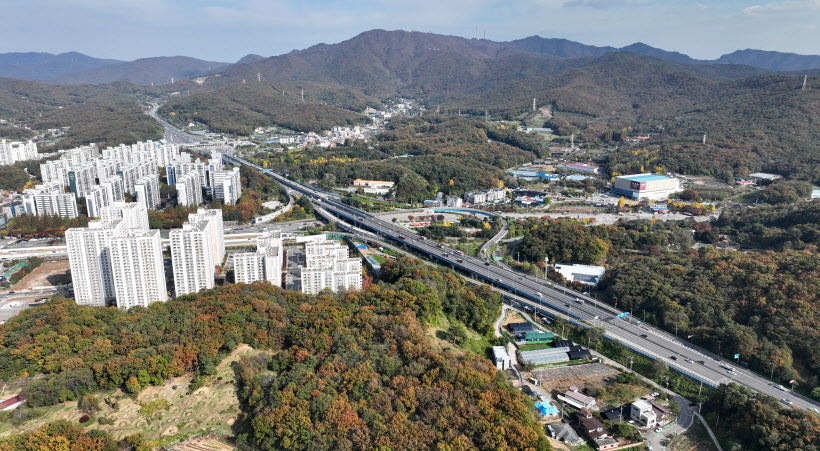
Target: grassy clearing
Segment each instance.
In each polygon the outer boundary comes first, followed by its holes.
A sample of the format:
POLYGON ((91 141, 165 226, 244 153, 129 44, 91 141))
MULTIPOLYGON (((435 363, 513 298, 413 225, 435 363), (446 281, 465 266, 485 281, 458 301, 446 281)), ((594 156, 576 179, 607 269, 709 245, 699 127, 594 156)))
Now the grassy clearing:
MULTIPOLYGON (((218 365, 216 375, 210 377, 204 386, 191 394, 186 393, 191 380, 190 376, 169 379, 164 385, 148 387, 142 390, 136 398, 129 397, 119 390, 113 392, 96 394, 99 399, 110 398, 116 400, 116 409, 100 401, 100 410, 92 415, 91 420, 83 426, 89 429, 100 429, 108 432, 118 439, 142 432, 146 439, 155 442, 158 446, 177 437, 182 437, 207 429, 231 435, 231 427, 240 412, 234 386, 234 374, 230 364, 243 355, 252 355, 260 352, 245 345, 241 345, 218 365), (105 425, 99 423, 99 418, 104 418, 105 425)), ((84 414, 77 409, 77 402, 67 402, 62 404, 46 408, 44 414, 17 427, 6 424, 0 426, 0 433, 17 433, 34 430, 41 425, 61 419, 76 422, 84 414)))

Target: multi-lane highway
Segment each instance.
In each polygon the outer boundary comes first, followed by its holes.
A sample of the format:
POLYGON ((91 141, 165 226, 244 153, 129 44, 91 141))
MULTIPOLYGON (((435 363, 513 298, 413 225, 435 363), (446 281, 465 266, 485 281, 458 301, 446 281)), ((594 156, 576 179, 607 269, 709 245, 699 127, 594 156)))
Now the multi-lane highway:
MULTIPOLYGON (((385 237, 392 238, 443 263, 467 272, 511 293, 524 304, 548 315, 553 315, 557 312, 586 327, 597 326, 605 328, 607 337, 653 359, 660 359, 673 369, 711 386, 733 382, 780 399, 786 405, 804 408, 817 409, 820 404, 793 392, 781 390, 772 382, 703 350, 688 342, 640 322, 628 315, 582 294, 556 286, 545 280, 519 273, 461 253, 426 239, 404 228, 379 219, 365 212, 340 203, 336 198, 321 191, 290 181, 278 173, 264 172, 286 186, 312 198, 325 210, 361 228, 385 237)), ((260 167, 231 155, 223 155, 229 162, 248 165, 261 171, 260 167)))
POLYGON ((160 105, 155 105, 146 113, 148 114, 162 125, 165 129, 165 138, 169 143, 178 144, 176 145, 193 144, 198 143, 200 140, 194 136, 186 133, 179 130, 179 128, 171 124, 157 115, 157 110, 160 105))

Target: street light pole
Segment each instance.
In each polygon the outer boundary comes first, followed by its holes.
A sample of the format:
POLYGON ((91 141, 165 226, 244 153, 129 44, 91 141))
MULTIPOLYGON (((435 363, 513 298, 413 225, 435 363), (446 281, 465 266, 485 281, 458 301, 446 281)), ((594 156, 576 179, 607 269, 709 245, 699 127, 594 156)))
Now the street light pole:
POLYGON ((775 363, 776 362, 772 362, 772 368, 771 372, 770 379, 773 379, 773 374, 775 363))

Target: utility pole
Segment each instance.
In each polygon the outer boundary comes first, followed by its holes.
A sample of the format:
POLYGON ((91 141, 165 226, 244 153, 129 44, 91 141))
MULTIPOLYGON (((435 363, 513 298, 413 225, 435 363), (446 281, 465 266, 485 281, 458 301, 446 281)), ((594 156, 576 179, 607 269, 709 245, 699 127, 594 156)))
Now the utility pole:
POLYGON ((703 137, 702 143, 705 145, 706 143, 706 136, 708 135, 704 134, 703 137))
POLYGON ((720 348, 721 344, 721 340, 718 340, 718 355, 721 356, 720 348))
POLYGON ((304 90, 302 87, 301 92, 301 101, 304 102, 304 90))
POLYGON ((536 112, 536 99, 534 96, 533 101, 533 107, 532 105, 533 112, 536 112))
POLYGON ((802 90, 805 90, 807 85, 807 75, 804 75, 804 78, 802 86, 802 90))
MULTIPOLYGON (((703 385, 703 381, 700 381, 700 383, 698 395, 700 397, 703 385)), ((700 406, 699 409, 698 413, 700 413, 700 406)), ((701 402, 700 404, 702 404, 701 402)))
POLYGON ((776 362, 772 362, 772 367, 771 372, 770 379, 773 379, 773 374, 775 363, 776 362))

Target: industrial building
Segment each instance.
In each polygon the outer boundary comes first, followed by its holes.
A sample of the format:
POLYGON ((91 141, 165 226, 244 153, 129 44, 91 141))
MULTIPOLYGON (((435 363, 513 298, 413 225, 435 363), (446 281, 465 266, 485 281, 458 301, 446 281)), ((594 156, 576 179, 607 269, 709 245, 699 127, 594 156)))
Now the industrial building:
POLYGON ((561 169, 567 171, 573 171, 590 173, 595 174, 599 174, 599 168, 595 166, 590 165, 583 163, 564 163, 556 165, 556 169, 561 169))
POLYGON ((616 176, 613 189, 615 193, 637 200, 647 199, 652 200, 658 200, 667 198, 670 194, 681 191, 679 180, 673 177, 657 174, 646 173, 637 175, 616 176))
POLYGON ((587 285, 596 286, 605 273, 605 267, 588 265, 555 263, 554 267, 555 271, 562 275, 566 281, 575 281, 587 285))

